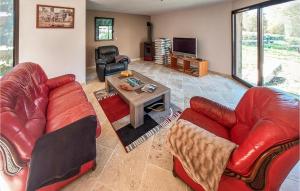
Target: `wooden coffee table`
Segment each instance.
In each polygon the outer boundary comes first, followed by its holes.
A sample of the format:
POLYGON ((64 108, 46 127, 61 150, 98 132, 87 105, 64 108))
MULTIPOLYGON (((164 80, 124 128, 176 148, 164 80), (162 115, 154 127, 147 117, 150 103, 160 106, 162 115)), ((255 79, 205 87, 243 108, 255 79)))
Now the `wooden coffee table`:
POLYGON ((144 122, 144 107, 149 105, 163 98, 164 106, 164 110, 169 110, 170 106, 170 88, 167 87, 133 70, 133 77, 134 77, 140 80, 146 84, 155 84, 157 87, 153 93, 143 92, 137 90, 131 91, 127 91, 120 88, 120 86, 123 82, 124 77, 120 77, 120 74, 110 75, 112 76, 106 76, 105 85, 106 83, 106 89, 109 93, 113 89, 118 92, 118 93, 122 98, 130 107, 130 119, 131 125, 135 128, 141 126, 144 122))

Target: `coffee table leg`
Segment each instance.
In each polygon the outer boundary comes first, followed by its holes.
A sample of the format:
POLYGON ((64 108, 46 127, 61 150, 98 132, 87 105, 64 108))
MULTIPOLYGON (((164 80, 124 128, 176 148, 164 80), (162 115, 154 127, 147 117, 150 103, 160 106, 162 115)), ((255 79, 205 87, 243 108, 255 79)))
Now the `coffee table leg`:
POLYGON ((143 123, 144 125, 144 107, 143 105, 135 106, 132 104, 130 104, 130 119, 131 125, 135 128, 136 128, 142 125, 143 123))
POLYGON ((170 92, 169 92, 165 94, 164 94, 163 98, 165 109, 165 111, 168 111, 170 108, 170 92))
POLYGON ((105 87, 107 92, 109 93, 110 91, 110 86, 108 81, 106 79, 105 81, 105 87))

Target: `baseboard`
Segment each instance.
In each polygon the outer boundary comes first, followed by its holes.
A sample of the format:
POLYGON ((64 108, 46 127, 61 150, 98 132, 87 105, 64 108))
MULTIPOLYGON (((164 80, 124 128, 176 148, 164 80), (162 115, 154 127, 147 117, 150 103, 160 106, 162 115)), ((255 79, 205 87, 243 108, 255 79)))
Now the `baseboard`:
POLYGON ((97 67, 95 66, 90 66, 85 69, 95 69, 97 67))
MULTIPOLYGON (((135 58, 131 59, 132 62, 139 61, 142 59, 140 58, 135 58)), ((95 66, 88 66, 90 67, 86 67, 86 69, 95 69, 97 67, 95 66)))
POLYGON ((136 61, 140 61, 142 59, 140 58, 135 58, 131 59, 132 62, 136 61))
POLYGON ((222 73, 209 70, 209 74, 210 73, 222 76, 228 78, 232 79, 232 76, 227 74, 222 73))

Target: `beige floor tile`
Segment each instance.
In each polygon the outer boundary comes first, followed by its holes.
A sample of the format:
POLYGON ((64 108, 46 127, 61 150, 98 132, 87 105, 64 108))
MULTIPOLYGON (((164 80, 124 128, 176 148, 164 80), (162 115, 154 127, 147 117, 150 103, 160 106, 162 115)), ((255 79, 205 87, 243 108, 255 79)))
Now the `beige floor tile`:
POLYGON ((104 169, 98 178, 104 183, 104 185, 115 190, 130 191, 137 190, 141 183, 146 164, 146 162, 151 145, 152 141, 152 137, 135 149, 129 153, 126 153, 123 146, 120 144, 118 144, 112 156, 108 162, 104 169))
POLYGON ((191 187, 187 186, 186 187, 186 191, 193 191, 193 189, 191 187))
POLYGON ((107 163, 113 152, 113 149, 111 149, 107 147, 102 146, 99 144, 97 144, 97 150, 96 148, 97 155, 96 159, 97 167, 95 170, 88 174, 88 176, 92 177, 96 178, 95 177, 99 176, 102 171, 107 163))
POLYGON ((79 178, 75 181, 68 185, 62 190, 65 191, 91 191, 94 185, 95 183, 96 185, 96 179, 94 177, 90 176, 91 172, 89 172, 79 178))
POLYGON ((143 182, 139 190, 142 191, 186 191, 186 185, 181 181, 173 176, 172 172, 165 170, 150 164, 147 165, 146 173, 143 178, 143 182))
MULTIPOLYGON (((164 144, 166 133, 167 131, 163 130, 129 153, 126 153, 117 136, 106 117, 98 102, 93 94, 94 91, 105 88, 105 84, 98 81, 95 69, 88 69, 87 74, 88 84, 83 86, 89 100, 92 104, 95 110, 102 127, 102 131, 101 135, 97 140, 97 156, 98 166, 96 171, 89 173, 68 186, 63 190, 82 191, 80 190, 109 191, 126 191, 130 190, 149 191, 178 191, 183 190, 190 191, 192 190, 177 178, 174 178, 171 171, 172 167, 172 158, 164 144)), ((232 108, 234 108, 247 88, 232 80, 219 75, 211 74, 201 78, 193 77, 150 62, 134 62, 129 65, 129 69, 133 69, 171 88, 171 101, 182 109, 189 107, 189 101, 192 96, 202 96, 213 100, 232 108)), ((282 191, 296 191, 299 186, 299 162, 284 182, 281 188, 282 191)))
POLYGON ((173 162, 172 161, 172 156, 168 149, 166 145, 166 138, 168 131, 168 129, 164 128, 162 128, 159 133, 155 135, 153 141, 150 152, 148 158, 148 162, 152 164, 156 165, 164 169, 171 171, 172 169, 173 162))
POLYGON ((173 164, 172 159, 172 155, 168 152, 156 150, 151 150, 149 154, 148 161, 150 163, 166 170, 171 171, 172 171, 172 166, 173 164))
POLYGON ((92 190, 93 191, 115 191, 107 187, 99 180, 100 181, 97 181, 92 190))
POLYGON ((75 189, 79 187, 81 184, 81 178, 85 177, 85 175, 83 175, 83 176, 77 179, 71 183, 67 185, 67 186, 62 189, 62 191, 75 191, 75 189))
POLYGON ((101 134, 99 138, 99 140, 97 140, 97 143, 106 147, 108 147, 112 149, 114 149, 119 142, 119 138, 117 137, 116 132, 112 129, 111 125, 106 123, 102 123, 102 130, 101 134))

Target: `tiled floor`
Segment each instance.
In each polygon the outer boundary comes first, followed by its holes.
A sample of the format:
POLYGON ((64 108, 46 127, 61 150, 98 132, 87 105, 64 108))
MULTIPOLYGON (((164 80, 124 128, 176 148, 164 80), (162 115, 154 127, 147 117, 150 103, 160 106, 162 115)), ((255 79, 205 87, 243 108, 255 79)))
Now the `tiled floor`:
MULTIPOLYGON (((102 126, 102 134, 97 140, 97 169, 80 178, 65 188, 66 191, 150 191, 186 191, 190 190, 185 184, 178 179, 173 177, 172 172, 172 156, 164 146, 165 136, 167 132, 167 128, 162 129, 160 132, 129 153, 126 153, 93 94, 94 91, 104 88, 104 83, 100 83, 97 79, 95 71, 96 70, 92 69, 87 72, 87 77, 88 83, 84 87, 86 93, 90 101, 93 105, 95 109, 102 126)), ((189 107, 189 99, 193 96, 197 95, 206 97, 228 106, 234 108, 246 90, 247 89, 234 81, 218 75, 210 74, 201 78, 192 77, 149 62, 136 62, 129 65, 133 69, 171 88, 171 101, 182 109, 189 107)), ((300 185, 300 166, 299 161, 283 184, 280 190, 296 191, 300 185)))

